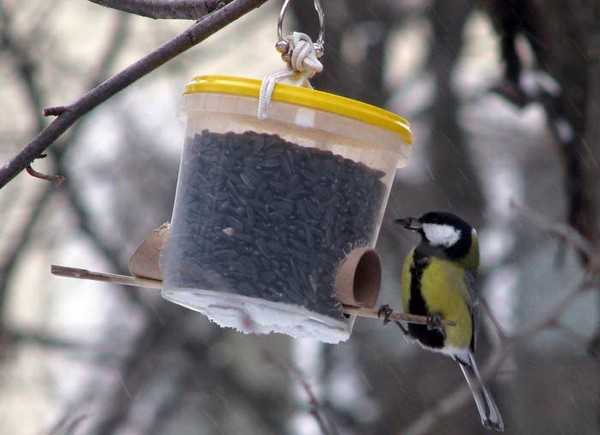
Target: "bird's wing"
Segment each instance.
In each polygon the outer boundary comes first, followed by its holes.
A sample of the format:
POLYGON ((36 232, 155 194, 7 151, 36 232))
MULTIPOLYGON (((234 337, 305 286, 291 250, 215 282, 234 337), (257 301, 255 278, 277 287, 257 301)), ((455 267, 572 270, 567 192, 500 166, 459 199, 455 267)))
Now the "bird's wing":
POLYGON ((477 339, 480 312, 479 305, 479 297, 478 292, 476 286, 476 278, 474 274, 467 270, 464 275, 465 283, 468 291, 469 299, 469 307, 471 314, 472 323, 473 335, 471 342, 471 351, 474 352, 477 339))

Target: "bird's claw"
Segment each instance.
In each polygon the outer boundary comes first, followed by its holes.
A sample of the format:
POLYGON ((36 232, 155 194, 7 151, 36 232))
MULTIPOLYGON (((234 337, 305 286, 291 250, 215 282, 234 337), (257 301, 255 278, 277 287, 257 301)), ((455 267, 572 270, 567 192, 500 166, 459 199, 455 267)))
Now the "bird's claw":
POLYGON ((391 321, 390 317, 393 313, 393 309, 387 304, 383 304, 385 305, 381 305, 377 313, 378 318, 382 318, 383 316, 383 324, 386 325, 391 321))
POLYGON ((434 313, 429 316, 427 326, 428 330, 442 330, 443 328, 443 321, 442 316, 438 313, 434 313))

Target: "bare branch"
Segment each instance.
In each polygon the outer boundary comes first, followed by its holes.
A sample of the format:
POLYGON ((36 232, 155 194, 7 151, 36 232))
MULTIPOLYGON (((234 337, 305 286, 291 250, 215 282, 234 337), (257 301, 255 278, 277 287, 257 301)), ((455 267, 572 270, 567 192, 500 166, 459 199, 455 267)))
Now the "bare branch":
MULTIPOLYGON (((36 78, 36 74, 38 66, 34 57, 28 47, 23 46, 21 42, 14 37, 14 33, 11 32, 12 16, 0 3, 0 42, 14 58, 15 67, 18 73, 19 78, 23 83, 29 103, 29 106, 37 110, 42 104, 42 91, 38 85, 36 78)), ((45 121, 36 110, 33 114, 37 129, 42 130, 45 126, 45 121)))
POLYGON ((233 2, 205 17, 177 36, 124 70, 91 90, 70 106, 71 110, 63 113, 50 124, 31 142, 9 162, 0 168, 0 189, 4 186, 41 154, 81 117, 111 97, 139 79, 185 51, 201 42, 222 28, 254 9, 264 4, 267 0, 234 0, 233 2))
POLYGON ((135 397, 143 387, 146 380, 154 370, 154 365, 147 362, 152 358, 156 358, 161 343, 177 340, 178 336, 185 337, 185 334, 173 334, 185 321, 185 316, 174 318, 168 327, 164 327, 160 322, 150 321, 136 338, 130 346, 130 352, 121 360, 116 368, 115 374, 119 377, 120 382, 115 384, 114 388, 109 394, 104 406, 101 406, 102 412, 95 418, 92 426, 87 433, 99 435, 113 434, 117 432, 117 426, 130 415, 132 404, 136 402, 130 398, 135 397))
POLYGON ((545 329, 552 326, 557 323, 562 315, 580 295, 589 290, 600 286, 600 277, 588 276, 578 285, 565 294, 563 298, 547 311, 545 312, 543 316, 520 329, 520 333, 510 337, 507 341, 517 342, 528 339, 545 329))
MULTIPOLYGON (((211 344, 223 339, 223 330, 213 328, 211 334, 214 334, 207 340, 199 340, 197 335, 188 338, 185 334, 178 334, 175 342, 182 341, 180 346, 190 363, 187 386, 187 390, 196 390, 200 388, 205 391, 207 390, 206 380, 210 378, 214 384, 211 390, 211 396, 227 400, 224 395, 241 399, 241 403, 247 406, 250 412, 264 427, 269 429, 269 433, 280 434, 285 434, 289 432, 287 425, 287 419, 282 417, 287 411, 289 398, 287 393, 283 391, 270 390, 269 394, 265 394, 259 390, 255 390, 252 386, 240 381, 238 371, 234 366, 214 364, 213 352, 211 344), (198 373, 201 366, 205 370, 210 370, 211 376, 199 378, 198 373), (225 393, 220 395, 219 391, 225 393)), ((164 426, 169 420, 165 418, 149 427, 153 428, 145 435, 156 435, 165 433, 164 426)), ((160 415, 160 409, 153 415, 157 420, 160 415)), ((185 391, 178 399, 185 398, 185 391)))
POLYGON ((496 332, 498 338, 501 342, 506 339, 507 335, 499 321, 494 314, 488 303, 485 299, 481 298, 479 302, 488 317, 492 323, 496 332))
POLYGON ((87 414, 81 414, 74 416, 65 414, 49 431, 47 435, 70 435, 75 434, 76 429, 89 417, 87 414))
MULTIPOLYGON (((18 343, 25 344, 36 345, 44 348, 65 351, 88 351, 94 347, 88 344, 71 340, 67 338, 61 338, 45 332, 33 329, 17 329, 5 326, 0 334, 0 341, 9 343, 11 345, 18 343)), ((0 349, 4 346, 0 345, 0 349)))
POLYGON ((69 110, 69 107, 63 106, 55 106, 57 107, 53 107, 45 108, 43 111, 43 115, 46 116, 59 116, 69 110))
MULTIPOLYGON (((597 25, 599 13, 596 0, 585 0, 569 6, 554 4, 542 8, 540 2, 518 2, 518 9, 508 6, 503 2, 494 2, 492 18, 496 18, 502 40, 504 62, 507 66, 506 81, 495 90, 520 107, 535 102, 540 104, 545 111, 547 125, 555 140, 563 168, 566 199, 566 215, 568 223, 592 244, 598 245, 600 241, 600 228, 598 224, 598 196, 595 188, 597 175, 597 165, 589 164, 597 150, 587 146, 586 141, 591 144, 599 142, 590 139, 600 131, 595 128, 600 111, 593 101, 598 99, 600 88, 598 79, 600 68, 597 63, 590 55, 597 43, 597 25), (526 38, 530 45, 537 69, 526 73, 521 72, 523 61, 516 47, 517 34, 526 38), (552 27, 544 24, 561 22, 561 32, 550 31, 552 27), (543 11, 544 20, 539 19, 543 11), (577 64, 580 68, 571 68, 577 64)), ((576 251, 584 267, 595 268, 599 265, 582 250, 576 251)))
POLYGON ((550 220, 544 215, 521 204, 519 204, 513 201, 511 205, 518 210, 521 214, 543 230, 555 234, 590 259, 596 254, 591 243, 587 240, 576 230, 571 226, 550 220))
POLYGON ((89 343, 76 341, 49 333, 43 330, 32 328, 15 328, 9 325, 4 325, 2 331, 0 331, 0 355, 3 356, 6 351, 16 346, 31 346, 39 348, 45 351, 54 351, 62 353, 69 353, 70 357, 87 361, 100 365, 113 368, 115 364, 121 361, 126 353, 115 348, 114 343, 106 343, 102 342, 94 343, 89 343))
POLYGON ((20 257, 24 254, 25 248, 33 236, 36 224, 40 219, 54 191, 51 185, 46 185, 44 192, 40 195, 35 204, 31 206, 31 211, 23 225, 20 234, 13 238, 14 242, 11 249, 6 255, 6 261, 0 263, 0 325, 2 322, 4 313, 4 309, 8 293, 8 287, 12 273, 19 262, 20 257))
POLYGON ((181 19, 196 20, 218 9, 231 2, 233 0, 89 0, 89 1, 105 7, 111 8, 145 17, 156 19, 181 19))
MULTIPOLYGON (((0 322, 2 317, 4 302, 6 298, 8 283, 14 270, 32 237, 36 224, 43 215, 43 211, 56 190, 49 186, 39 197, 36 204, 31 207, 31 212, 26 223, 22 227, 23 229, 10 251, 6 256, 7 260, 0 264, 0 322)), ((101 81, 109 72, 118 56, 121 52, 128 32, 128 16, 125 15, 116 19, 114 29, 109 36, 104 53, 91 74, 91 78, 86 87, 91 87, 101 81)), ((29 109, 40 130, 44 127, 44 120, 38 109, 42 102, 43 91, 33 72, 36 64, 32 64, 33 67, 20 71, 31 73, 26 75, 18 74, 29 97, 29 109)), ((33 62, 28 49, 10 37, 8 26, 0 26, 0 37, 7 45, 15 59, 17 66, 33 62)), ((81 123, 70 129, 70 133, 60 148, 55 147, 50 150, 58 167, 60 167, 64 153, 74 145, 78 135, 81 131, 81 123)), ((0 18, 6 21, 10 19, 0 2, 0 18)), ((131 292, 127 292, 127 296, 131 298, 131 292)), ((105 255, 107 251, 100 249, 105 255)), ((117 266, 116 271, 122 268, 117 266)), ((113 258, 107 258, 109 262, 113 258)))
MULTIPOLYGON (((431 430, 436 423, 441 418, 451 415, 469 401, 471 397, 470 391, 466 384, 455 390, 431 406, 406 428, 398 432, 398 435, 424 435, 432 432, 431 430)), ((485 365, 482 371, 482 379, 484 380, 494 375, 501 366, 503 362, 509 353, 508 349, 503 348, 493 354, 485 365)))
POLYGON ((336 426, 323 415, 324 408, 313 391, 312 387, 305 378, 304 374, 296 367, 292 365, 280 360, 265 350, 262 351, 266 359, 272 364, 278 367, 289 376, 297 380, 307 395, 310 408, 310 413, 314 418, 318 425, 323 435, 329 435, 338 434, 336 426))

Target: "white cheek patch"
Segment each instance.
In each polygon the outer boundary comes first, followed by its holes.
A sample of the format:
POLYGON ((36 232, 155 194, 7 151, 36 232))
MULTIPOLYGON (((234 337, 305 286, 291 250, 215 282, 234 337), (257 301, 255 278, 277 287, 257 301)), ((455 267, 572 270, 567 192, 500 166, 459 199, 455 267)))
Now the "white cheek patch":
POLYGON ((449 247, 455 244, 460 238, 461 234, 460 230, 450 225, 436 224, 430 224, 424 223, 422 228, 426 238, 432 245, 449 247))

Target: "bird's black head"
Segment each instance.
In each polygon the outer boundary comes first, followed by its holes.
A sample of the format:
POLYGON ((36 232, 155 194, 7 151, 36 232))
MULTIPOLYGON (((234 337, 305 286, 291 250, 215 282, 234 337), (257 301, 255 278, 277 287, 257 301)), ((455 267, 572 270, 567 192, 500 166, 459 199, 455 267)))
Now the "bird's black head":
POLYGON ((445 212, 432 211, 425 214, 418 218, 411 217, 394 220, 406 228, 417 232, 421 235, 423 243, 442 252, 451 259, 461 259, 467 257, 473 250, 477 250, 477 257, 478 252, 476 232, 472 226, 459 217, 451 213, 445 212))

